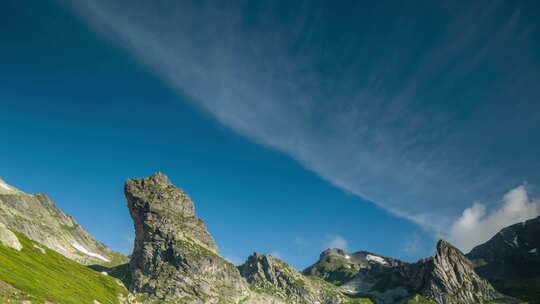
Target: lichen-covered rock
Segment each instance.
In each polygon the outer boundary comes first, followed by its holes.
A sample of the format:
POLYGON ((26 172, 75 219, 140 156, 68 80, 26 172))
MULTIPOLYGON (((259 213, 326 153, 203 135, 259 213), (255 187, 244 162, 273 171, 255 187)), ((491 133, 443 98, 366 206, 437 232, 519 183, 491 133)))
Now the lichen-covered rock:
POLYGON ((37 194, 31 195, 19 190, 0 179, 0 219, 9 229, 19 232, 57 252, 69 258, 85 265, 96 264, 112 264, 126 262, 127 258, 119 253, 115 252, 99 242, 92 236, 70 216, 62 212, 46 194, 37 194))
POLYGON ((20 251, 23 247, 22 245, 15 234, 7 228, 4 224, 0 222, 0 243, 7 247, 13 248, 14 249, 18 251, 20 251))
POLYGON ((173 185, 165 175, 158 173, 146 178, 128 180, 125 185, 125 193, 130 213, 134 221, 136 236, 130 268, 132 279, 130 290, 145 299, 145 303, 159 302, 174 303, 203 303, 208 304, 237 303, 249 296, 247 285, 236 267, 219 256, 214 240, 208 232, 204 223, 196 216, 193 203, 185 193, 173 185))

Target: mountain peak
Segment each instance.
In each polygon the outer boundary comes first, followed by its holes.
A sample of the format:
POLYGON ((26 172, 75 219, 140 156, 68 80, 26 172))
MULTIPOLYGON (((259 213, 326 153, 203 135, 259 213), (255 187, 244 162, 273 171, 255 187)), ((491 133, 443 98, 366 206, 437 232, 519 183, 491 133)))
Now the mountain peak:
POLYGON ((196 216, 193 202, 184 192, 172 184, 166 175, 158 173, 145 178, 128 179, 125 184, 125 193, 129 210, 134 222, 135 230, 135 243, 130 266, 132 281, 130 288, 133 292, 156 296, 161 300, 172 302, 186 301, 185 299, 198 299, 189 303, 216 303, 224 297, 237 302, 246 295, 248 291, 237 269, 218 255, 216 245, 203 222, 196 216))
POLYGON ((8 184, 1 178, 0 179, 0 194, 22 194, 23 192, 8 184))
POLYGON ((8 229, 22 233, 30 239, 40 243, 64 256, 83 264, 117 263, 127 260, 124 256, 106 247, 92 236, 70 216, 61 211, 47 194, 28 194, 8 184, 0 178, 0 222, 4 223, 8 229))

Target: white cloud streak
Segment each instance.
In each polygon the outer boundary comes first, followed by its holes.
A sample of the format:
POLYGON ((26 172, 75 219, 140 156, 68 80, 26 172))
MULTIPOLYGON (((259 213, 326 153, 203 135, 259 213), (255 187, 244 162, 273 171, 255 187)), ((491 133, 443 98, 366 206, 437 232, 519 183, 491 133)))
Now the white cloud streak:
POLYGON ((319 42, 331 25, 323 7, 310 8, 307 2, 283 13, 276 2, 260 2, 250 16, 242 14, 248 5, 199 1, 182 1, 173 6, 167 1, 131 1, 83 0, 66 2, 96 30, 128 50, 183 96, 187 96, 192 103, 235 131, 259 143, 285 153, 335 186, 373 202, 391 213, 411 220, 438 234, 445 232, 469 201, 492 198, 515 182, 511 177, 501 178, 501 173, 510 170, 512 164, 503 162, 497 168, 485 165, 492 156, 483 141, 496 139, 470 130, 490 129, 491 125, 478 120, 488 108, 491 116, 497 108, 493 104, 501 97, 475 88, 451 99, 454 87, 467 82, 469 76, 491 66, 491 61, 499 62, 500 75, 491 85, 500 85, 498 92, 518 103, 521 97, 515 93, 539 87, 531 84, 531 64, 527 69, 529 55, 524 51, 528 38, 517 13, 502 22, 492 16, 501 9, 501 2, 467 8, 450 18, 427 48, 408 38, 418 32, 416 16, 401 16, 385 30, 371 33, 369 24, 355 24, 359 17, 340 20, 341 26, 330 36, 338 41, 319 42), (479 104, 464 115, 447 108, 459 99, 472 99, 479 104), (494 52, 507 45, 515 46, 511 51, 501 54, 494 52), (353 29, 366 27, 361 36, 353 29), (517 69, 522 77, 512 78, 517 69), (320 72, 321 67, 328 68, 331 72, 320 72), (364 46, 384 46, 380 49, 364 46), (490 100, 489 105, 478 100, 490 100))

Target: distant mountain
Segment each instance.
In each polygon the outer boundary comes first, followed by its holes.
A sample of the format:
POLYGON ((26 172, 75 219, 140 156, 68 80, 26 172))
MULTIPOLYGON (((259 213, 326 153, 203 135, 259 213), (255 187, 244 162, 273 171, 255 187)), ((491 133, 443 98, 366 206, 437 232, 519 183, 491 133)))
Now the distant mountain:
POLYGON ((363 269, 367 269, 380 266, 380 265, 389 266, 398 266, 406 263, 400 260, 383 256, 369 252, 363 251, 352 253, 345 253, 342 249, 329 249, 322 252, 318 261, 314 264, 305 269, 302 273, 311 276, 316 276, 336 285, 341 285, 351 280, 363 269))
POLYGON ((347 253, 339 249, 329 249, 322 252, 318 261, 301 273, 286 263, 270 255, 253 253, 241 266, 235 266, 221 257, 215 242, 202 220, 197 216, 193 201, 180 189, 173 185, 165 174, 157 173, 149 177, 126 180, 124 191, 136 233, 133 255, 129 259, 98 242, 71 217, 60 211, 45 194, 28 195, 0 180, 0 303, 44 303, 67 304, 89 303, 94 304, 305 304, 435 304, 520 303, 520 301, 503 295, 499 291, 536 303, 538 291, 540 218, 507 227, 486 243, 477 247, 466 256, 450 244, 442 240, 438 242, 435 256, 411 263, 365 251, 347 253), (489 282, 475 273, 475 267, 479 274, 488 278, 489 282), (91 266, 85 267, 69 259, 91 266))
POLYGON ((466 256, 473 261, 477 273, 486 278, 500 291, 512 296, 519 297, 532 303, 540 303, 540 217, 506 227, 499 232, 485 243, 477 246, 466 256))
POLYGON ((31 195, 19 190, 0 179, 0 222, 10 229, 22 233, 32 240, 36 241, 57 252, 71 259, 83 264, 105 264, 110 265, 126 262, 127 258, 121 254, 110 249, 98 241, 92 236, 70 216, 62 212, 46 194, 35 194, 31 195))
POLYGON ((420 260, 416 263, 409 263, 399 260, 364 251, 353 253, 347 253, 339 249, 328 249, 321 253, 319 261, 303 271, 304 274, 316 276, 341 286, 342 290, 352 296, 368 296, 376 303, 437 303, 446 304, 501 303, 515 303, 520 301, 501 295, 487 282, 481 278, 474 272, 473 265, 460 251, 445 241, 438 241, 437 250, 436 256, 420 260))

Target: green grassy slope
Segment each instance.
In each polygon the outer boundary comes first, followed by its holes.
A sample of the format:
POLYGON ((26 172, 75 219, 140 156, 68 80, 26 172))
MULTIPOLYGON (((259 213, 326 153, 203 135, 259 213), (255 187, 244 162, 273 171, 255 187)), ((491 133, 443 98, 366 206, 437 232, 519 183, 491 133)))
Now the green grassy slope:
POLYGON ((59 304, 93 304, 95 299, 103 304, 109 304, 118 303, 117 294, 127 295, 126 289, 118 283, 116 279, 102 274, 79 264, 35 242, 30 240, 20 233, 14 232, 23 246, 21 251, 6 247, 0 243, 0 292, 0 299, 4 304, 17 299, 29 299, 33 303, 43 303, 47 300, 59 304))

